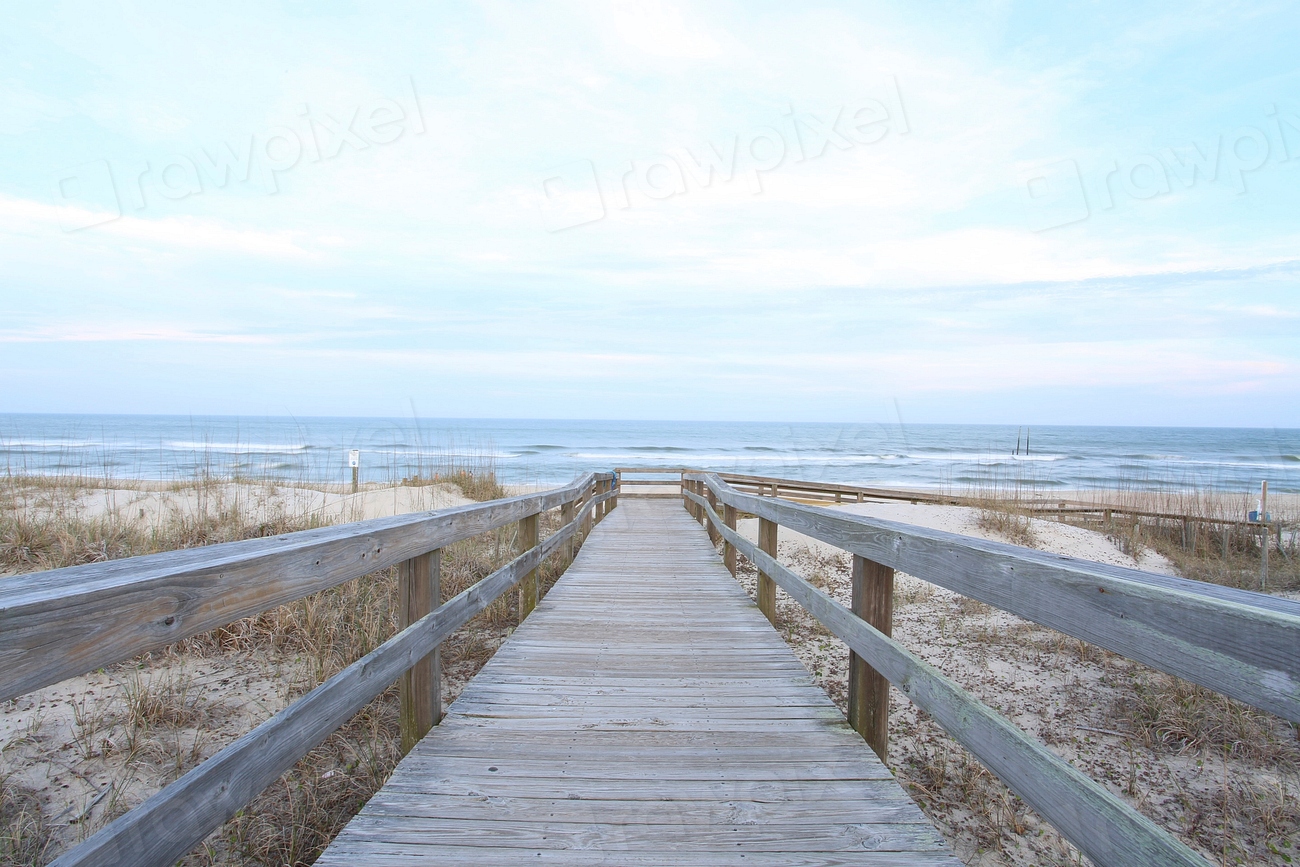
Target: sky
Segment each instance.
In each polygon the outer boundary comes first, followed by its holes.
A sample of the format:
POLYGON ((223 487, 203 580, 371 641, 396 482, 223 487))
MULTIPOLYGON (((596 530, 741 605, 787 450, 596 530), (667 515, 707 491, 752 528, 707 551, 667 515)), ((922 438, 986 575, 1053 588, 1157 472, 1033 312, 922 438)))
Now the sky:
POLYGON ((1300 427, 1300 21, 1293 3, 535 3, 387 4, 286 2, 247 4, 8 4, 0 32, 0 412, 783 420, 1300 427))

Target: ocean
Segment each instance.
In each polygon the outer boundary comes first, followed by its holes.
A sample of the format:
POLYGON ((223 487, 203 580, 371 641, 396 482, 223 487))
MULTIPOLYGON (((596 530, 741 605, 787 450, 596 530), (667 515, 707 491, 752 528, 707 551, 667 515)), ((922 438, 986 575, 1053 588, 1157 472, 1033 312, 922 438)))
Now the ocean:
POLYGON ((806 480, 949 489, 1017 481, 1064 490, 1125 486, 1253 491, 1266 479, 1274 491, 1300 491, 1300 429, 1168 428, 1095 428, 1088 426, 834 424, 716 421, 589 421, 474 419, 353 419, 205 416, 0 415, 0 464, 10 473, 79 473, 97 477, 178 480, 199 476, 246 477, 285 482, 349 482, 348 450, 359 450, 362 480, 383 482, 435 472, 449 464, 490 465, 505 484, 559 484, 584 472, 621 467, 694 467, 806 480))
POLYGON ((185 479, 207 474, 295 482, 342 482, 350 480, 348 451, 359 450, 362 480, 386 482, 437 471, 452 462, 493 467, 503 483, 562 483, 582 472, 619 466, 692 467, 807 480, 959 490, 967 486, 1019 481, 1064 490, 1123 486, 1254 491, 1265 478, 1273 491, 1300 492, 1300 429, 1264 429, 1056 426, 1026 428, 1007 425, 783 423, 465 419, 228 417, 0 414, 0 463, 12 474, 85 474, 104 478, 185 479))

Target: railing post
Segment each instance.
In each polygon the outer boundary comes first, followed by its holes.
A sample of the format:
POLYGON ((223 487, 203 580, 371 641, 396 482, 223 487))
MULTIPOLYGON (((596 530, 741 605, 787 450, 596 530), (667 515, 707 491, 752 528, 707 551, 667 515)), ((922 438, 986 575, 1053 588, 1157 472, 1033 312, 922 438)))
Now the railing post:
MULTIPOLYGON (((849 723, 867 742, 883 762, 888 760, 888 743, 889 681, 850 651, 849 670, 849 723)), ((852 562, 852 612, 886 636, 891 636, 894 580, 894 569, 855 555, 852 562)))
MULTIPOLYGON (((716 544, 721 537, 707 511, 705 511, 705 523, 711 543, 716 544)), ((706 484, 705 489, 705 496, 715 515, 717 511, 717 500, 715 494, 706 484)))
POLYGON ((621 474, 615 471, 614 477, 610 482, 610 490, 615 491, 614 495, 608 500, 608 511, 613 511, 618 506, 618 497, 617 490, 620 488, 621 474))
MULTIPOLYGON (((579 529, 581 536, 581 540, 584 544, 590 533, 594 519, 594 510, 585 510, 583 519, 579 529)), ((579 507, 585 507, 590 501, 594 495, 596 486, 599 484, 594 481, 591 486, 586 490, 580 500, 579 507)))
MULTIPOLYGON (((518 619, 520 623, 535 609, 538 599, 538 569, 533 569, 523 577, 519 587, 518 603, 519 607, 518 619)), ((516 555, 523 554, 538 544, 538 515, 534 514, 519 520, 516 538, 516 555)))
MULTIPOLYGON (((771 577, 759 570, 757 585, 757 603, 760 609, 772 625, 776 626, 775 591, 775 584, 771 577)), ((778 525, 774 522, 760 518, 759 525, 758 547, 770 556, 776 559, 778 547, 778 525)))
MULTIPOLYGON (((436 649, 405 672, 400 681, 400 725, 402 754, 409 752, 441 718, 441 686, 440 651, 436 649)), ((440 606, 440 549, 402 562, 399 571, 399 629, 405 629, 440 606)))
MULTIPOLYGON (((724 564, 734 578, 737 572, 737 550, 728 540, 724 545, 724 564)), ((729 529, 736 530, 736 510, 734 506, 724 504, 723 513, 723 522, 729 529)))
MULTIPOLYGON (((575 501, 571 500, 561 504, 561 526, 566 527, 574 520, 575 512, 575 501)), ((563 554, 564 558, 564 565, 566 569, 572 562, 574 558, 575 534, 571 534, 568 539, 564 542, 563 554)))

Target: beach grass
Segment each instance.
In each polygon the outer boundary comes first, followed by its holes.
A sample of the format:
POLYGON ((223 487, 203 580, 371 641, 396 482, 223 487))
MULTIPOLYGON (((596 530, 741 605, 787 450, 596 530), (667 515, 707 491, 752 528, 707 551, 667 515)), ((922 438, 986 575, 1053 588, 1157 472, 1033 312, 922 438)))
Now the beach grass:
MULTIPOLYGON (((0 754, 0 864, 41 865, 142 800, 293 699, 304 694, 389 638, 397 629, 397 569, 393 567, 191 638, 107 670, 98 686, 66 696, 66 721, 29 714, 27 738, 11 740, 0 754), (51 760, 66 735, 66 762, 87 794, 59 807, 60 792, 32 784, 31 764, 51 760), (238 680, 267 688, 251 702, 238 680)), ((358 516, 345 509, 320 509, 316 500, 298 498, 285 507, 266 494, 283 492, 284 480, 244 481, 212 477, 141 484, 138 489, 182 496, 183 506, 142 516, 129 509, 92 507, 105 493, 128 489, 125 482, 70 473, 59 476, 0 475, 0 572, 15 574, 309 529, 358 516)), ((186 864, 257 865, 308 864, 389 775, 401 754, 396 687, 379 696, 187 857, 186 864)), ((507 637, 517 619, 515 594, 507 594, 443 643, 445 693, 450 701, 507 637)), ((514 527, 505 527, 446 547, 441 558, 442 594, 449 599, 514 557, 514 527)), ((393 484, 453 491, 472 500, 505 496, 488 452, 457 453, 393 484)), ((544 589, 556 580, 558 566, 550 561, 541 569, 544 589)), ((543 535, 558 528, 558 514, 542 519, 543 535)))

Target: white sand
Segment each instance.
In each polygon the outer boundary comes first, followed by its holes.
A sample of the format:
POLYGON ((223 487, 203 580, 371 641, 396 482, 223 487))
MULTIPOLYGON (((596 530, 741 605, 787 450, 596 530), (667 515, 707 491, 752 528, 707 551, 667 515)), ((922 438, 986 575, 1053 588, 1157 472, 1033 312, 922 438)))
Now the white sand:
POLYGON ((458 506, 472 502, 454 485, 404 486, 367 486, 354 495, 320 488, 239 483, 163 486, 147 483, 122 483, 109 489, 88 490, 49 507, 86 519, 111 518, 125 522, 156 526, 171 518, 219 514, 226 510, 235 510, 253 520, 271 520, 278 517, 316 515, 325 523, 341 523, 458 506))

